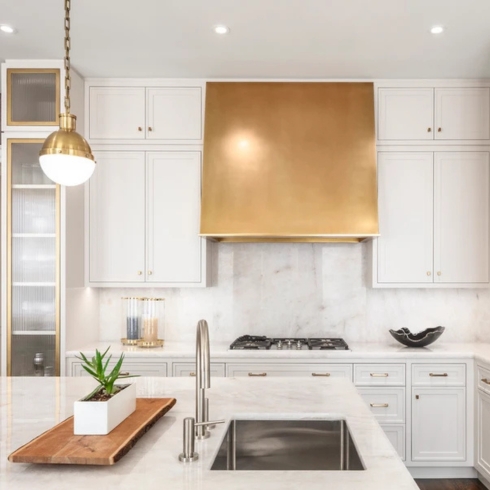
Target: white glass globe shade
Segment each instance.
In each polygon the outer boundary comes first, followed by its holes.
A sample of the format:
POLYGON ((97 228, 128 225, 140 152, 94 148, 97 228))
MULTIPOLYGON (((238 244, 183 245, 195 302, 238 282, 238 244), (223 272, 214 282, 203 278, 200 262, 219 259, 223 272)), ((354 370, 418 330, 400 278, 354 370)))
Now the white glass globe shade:
POLYGON ((58 154, 48 154, 40 156, 40 165, 45 174, 53 181, 58 184, 68 186, 74 186, 79 185, 87 181, 93 174, 95 167, 95 162, 90 159, 78 156, 58 154))

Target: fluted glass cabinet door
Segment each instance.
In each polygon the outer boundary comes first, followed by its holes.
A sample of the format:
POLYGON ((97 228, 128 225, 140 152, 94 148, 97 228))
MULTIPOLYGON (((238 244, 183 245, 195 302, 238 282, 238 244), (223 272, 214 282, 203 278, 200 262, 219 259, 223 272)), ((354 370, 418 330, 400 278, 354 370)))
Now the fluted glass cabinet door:
POLYGON ((12 139, 7 141, 8 163, 8 307, 8 374, 14 376, 34 376, 34 357, 38 354, 42 354, 42 373, 47 376, 59 374, 59 214, 59 188, 45 176, 40 167, 38 155, 44 140, 12 139))
POLYGON ((60 69, 22 69, 12 68, 7 70, 7 126, 57 126, 60 109, 60 69))

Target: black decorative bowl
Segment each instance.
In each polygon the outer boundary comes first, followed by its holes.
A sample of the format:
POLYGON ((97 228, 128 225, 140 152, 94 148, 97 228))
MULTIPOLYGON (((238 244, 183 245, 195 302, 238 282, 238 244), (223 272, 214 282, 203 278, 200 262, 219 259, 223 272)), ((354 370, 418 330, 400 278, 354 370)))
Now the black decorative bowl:
POLYGON ((414 334, 411 333, 409 329, 405 328, 396 331, 390 329, 389 331, 392 336, 398 341, 404 345, 410 347, 425 347, 431 344, 435 341, 441 336, 445 329, 442 325, 434 328, 429 328, 421 332, 414 334))

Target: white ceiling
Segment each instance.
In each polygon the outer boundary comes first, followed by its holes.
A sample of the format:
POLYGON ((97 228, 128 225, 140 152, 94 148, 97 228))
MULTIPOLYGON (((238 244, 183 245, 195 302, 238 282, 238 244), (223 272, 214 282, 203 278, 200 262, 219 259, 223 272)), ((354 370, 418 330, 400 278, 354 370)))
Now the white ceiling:
MULTIPOLYGON (((72 64, 83 76, 106 77, 190 77, 389 78, 490 77, 490 0, 133 0, 72 0, 72 64), (220 37, 213 32, 212 26, 219 23, 227 24, 231 30, 228 35, 220 37), (429 29, 433 24, 443 24, 446 29, 444 34, 436 37, 430 34, 429 29)), ((0 22, 15 26, 18 30, 17 35, 9 36, 0 33, 0 59, 39 58, 61 58, 63 54, 63 0, 0 0, 0 22)))

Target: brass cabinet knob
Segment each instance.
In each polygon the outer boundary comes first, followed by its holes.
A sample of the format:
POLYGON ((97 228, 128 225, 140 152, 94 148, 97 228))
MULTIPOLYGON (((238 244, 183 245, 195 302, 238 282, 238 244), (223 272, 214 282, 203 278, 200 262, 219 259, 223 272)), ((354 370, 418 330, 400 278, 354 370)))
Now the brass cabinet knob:
POLYGON ((142 275, 142 271, 138 271, 137 273, 138 275, 142 275))
POLYGON ((438 129, 438 132, 442 132, 442 128, 440 126, 438 129))
POLYGON ((427 271, 427 276, 431 276, 431 272, 429 271, 427 271))
POLYGON ((441 276, 442 272, 441 274, 441 271, 438 271, 437 274, 439 276, 441 276))
POLYGON ((148 131, 150 132, 153 131, 152 127, 148 127, 148 131))
POLYGON ((142 127, 138 127, 138 131, 141 132, 142 131, 142 127))
POLYGON ((432 128, 430 126, 427 130, 427 132, 430 132, 428 133, 432 132, 432 128))
POLYGON ((152 275, 152 271, 150 269, 148 272, 148 275, 152 275))

